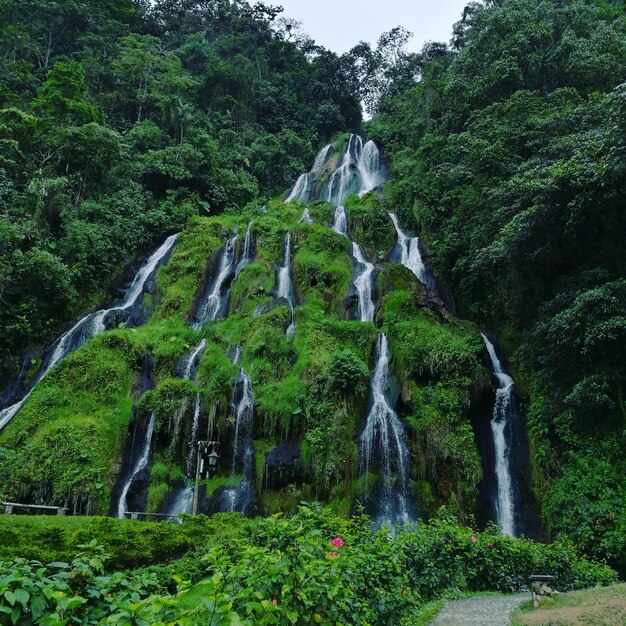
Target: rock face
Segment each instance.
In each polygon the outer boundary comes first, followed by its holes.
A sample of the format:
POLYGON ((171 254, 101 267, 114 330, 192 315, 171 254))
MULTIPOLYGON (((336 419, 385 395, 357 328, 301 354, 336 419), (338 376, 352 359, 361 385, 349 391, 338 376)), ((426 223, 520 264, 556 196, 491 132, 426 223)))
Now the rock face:
POLYGON ((296 485, 304 483, 306 480, 302 458, 300 439, 293 438, 279 444, 265 455, 263 482, 264 488, 270 490, 277 490, 288 487, 290 485, 296 485))
POLYGON ((467 521, 477 511, 476 502, 486 502, 484 521, 493 518, 491 491, 477 498, 482 471, 488 468, 479 455, 482 436, 472 431, 473 416, 484 408, 485 389, 491 391, 484 346, 477 327, 454 316, 453 302, 426 262, 428 255, 420 239, 409 231, 408 211, 392 212, 380 189, 388 174, 381 153, 375 145, 354 135, 321 150, 311 171, 301 177, 284 201, 273 200, 250 218, 232 214, 192 218, 172 253, 150 279, 156 287, 149 303, 153 313, 140 329, 119 328, 87 343, 41 381, 41 392, 26 403, 0 443, 11 442, 19 452, 10 484, 0 475, 0 491, 22 484, 20 469, 32 466, 30 458, 46 460, 50 446, 19 448, 24 432, 54 434, 62 451, 70 442, 82 464, 70 467, 61 458, 46 475, 31 477, 27 496, 53 498, 56 504, 94 501, 91 511, 119 513, 122 499, 125 509, 172 514, 189 511, 194 501, 198 443, 213 442, 215 467, 207 471, 208 458, 202 458, 197 504, 200 512, 231 511, 246 515, 291 511, 303 500, 323 500, 346 515, 362 503, 377 521, 392 526, 434 514, 441 505, 449 505, 467 521), (141 363, 146 354, 152 354, 149 376, 141 363), (76 390, 88 380, 88 398, 76 390))

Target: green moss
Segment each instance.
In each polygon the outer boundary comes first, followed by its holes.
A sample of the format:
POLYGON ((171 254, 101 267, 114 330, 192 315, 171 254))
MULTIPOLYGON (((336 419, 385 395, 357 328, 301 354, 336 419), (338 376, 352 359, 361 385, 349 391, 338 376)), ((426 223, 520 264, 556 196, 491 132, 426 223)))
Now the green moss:
POLYGON ((196 217, 191 219, 186 229, 181 233, 175 249, 168 263, 161 267, 158 272, 157 281, 160 295, 159 302, 154 314, 154 320, 160 320, 174 317, 185 321, 189 315, 194 297, 203 284, 208 261, 218 251, 229 231, 222 222, 207 218, 196 217))
POLYGON ((243 481, 243 476, 239 475, 233 475, 224 477, 218 476, 206 481, 202 481, 201 484, 205 490, 207 498, 211 498, 218 490, 239 485, 243 481))
POLYGON ((132 410, 132 400, 129 396, 133 371, 137 366, 137 355, 128 332, 116 332, 96 338, 61 362, 35 388, 29 400, 8 426, 0 434, 0 489, 5 497, 17 500, 32 499, 58 505, 69 505, 81 498, 86 511, 105 513, 108 508, 113 471, 120 459, 132 410))
POLYGON ((440 504, 450 505, 457 511, 466 513, 472 510, 477 486, 482 476, 482 468, 468 415, 472 392, 490 380, 482 360, 484 348, 477 328, 473 324, 455 319, 443 321, 433 312, 421 307, 421 294, 416 291, 394 291, 385 297, 382 314, 394 357, 393 367, 401 383, 403 399, 408 407, 405 417, 411 428, 410 441, 415 474, 422 483, 434 474, 437 478, 432 491, 420 503, 421 509, 431 515, 440 504))
POLYGON ((384 259, 393 246, 395 235, 394 228, 388 214, 389 209, 383 200, 375 193, 370 193, 363 197, 352 195, 347 199, 345 205, 348 212, 349 226, 350 233, 366 255, 373 259, 384 259))
POLYGON ((326 224, 331 224, 333 215, 335 210, 335 207, 329 203, 324 201, 319 200, 309 204, 309 212, 312 218, 317 221, 326 224))
POLYGON ((171 486, 165 482, 152 483, 152 481, 148 489, 147 502, 147 512, 157 512, 164 502, 167 495, 171 490, 171 486))
POLYGON ((273 268, 266 264, 257 261, 245 267, 233 285, 231 293, 231 302, 230 307, 231 313, 250 316, 254 314, 255 309, 258 303, 268 298, 273 287, 275 278, 275 273, 273 268))

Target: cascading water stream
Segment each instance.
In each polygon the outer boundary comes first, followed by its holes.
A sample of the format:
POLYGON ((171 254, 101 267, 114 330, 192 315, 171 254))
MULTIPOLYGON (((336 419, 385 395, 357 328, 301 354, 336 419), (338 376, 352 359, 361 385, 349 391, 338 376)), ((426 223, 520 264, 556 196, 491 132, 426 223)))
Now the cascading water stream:
POLYGON ((301 217, 299 221, 301 223, 313 223, 314 220, 312 219, 308 208, 305 208, 301 217))
POLYGON ((339 205, 334 212, 333 229, 336 232, 348 238, 348 222, 345 207, 339 205))
POLYGON ((242 270, 253 261, 252 252, 252 235, 251 228, 252 224, 249 222, 245 235, 243 248, 240 261, 237 265, 235 273, 235 279, 239 276, 242 270))
POLYGON ((357 162, 357 166, 361 179, 361 187, 358 195, 365 195, 379 186, 383 181, 380 152, 378 148, 374 142, 370 140, 363 147, 359 158, 357 162))
POLYGON ((287 203, 293 201, 307 202, 312 187, 317 175, 326 162, 328 158, 332 153, 334 146, 333 144, 329 144, 322 149, 317 155, 312 169, 309 173, 305 173, 299 176, 293 188, 284 200, 287 203))
POLYGON ((285 200, 285 202, 290 202, 294 200, 299 201, 304 201, 308 190, 309 182, 309 175, 306 173, 300 176, 297 180, 292 190, 285 200))
POLYGON ((42 380, 55 365, 69 354, 79 348, 89 339, 101 333, 106 330, 105 320, 112 314, 120 314, 129 313, 138 303, 145 290, 146 284, 154 275, 156 271, 163 263, 175 245, 178 235, 176 234, 167 238, 165 242, 148 258, 138 271, 121 304, 108 309, 104 309, 87 315, 82 318, 56 341, 49 357, 45 359, 40 369, 33 378, 31 390, 17 402, 0 411, 0 431, 6 426, 22 407, 31 394, 35 384, 42 380))
POLYGON ((360 440, 360 463, 362 472, 368 473, 378 470, 381 486, 377 496, 375 522, 379 526, 386 525, 392 529, 396 526, 412 523, 411 504, 409 489, 410 474, 409 467, 409 455, 403 425, 389 402, 389 365, 391 356, 386 335, 381 333, 378 337, 375 368, 370 383, 370 408, 360 440))
POLYGON ((388 213, 395 228, 397 239, 397 244, 400 250, 400 263, 406 267, 417 277, 420 282, 432 290, 436 292, 436 285, 434 281, 422 259, 420 250, 418 237, 409 238, 402 230, 400 226, 396 215, 392 213, 388 213))
POLYGON ((278 270, 278 276, 277 297, 286 299, 291 311, 291 319, 290 324, 286 332, 289 339, 295 334, 295 295, 292 278, 291 265, 291 235, 288 231, 285 236, 283 251, 283 264, 278 270))
MULTIPOLYGON (((200 394, 197 392, 194 405, 194 412, 191 429, 186 464, 187 476, 191 477, 194 473, 197 448, 198 432, 201 410, 201 401, 200 394)), ((183 377, 187 380, 192 380, 195 376, 198 364, 207 344, 206 339, 203 338, 191 354, 186 364, 183 377)))
MULTIPOLYGON (((213 283, 210 293, 205 302, 205 306, 200 309, 204 311, 204 321, 209 320, 214 321, 225 312, 224 308, 228 298, 229 290, 224 293, 224 284, 234 274, 235 279, 239 276, 243 269, 253 261, 252 238, 252 224, 248 223, 239 262, 235 266, 238 237, 235 236, 228 241, 220 260, 219 272, 213 283)), ((197 455, 198 432, 202 410, 200 393, 196 393, 193 414, 185 464, 187 478, 192 480, 195 474, 197 455)), ((194 497, 194 488, 190 484, 177 491, 167 513, 174 515, 185 513, 192 513, 194 497)), ((188 380, 194 379, 198 364, 207 344, 206 340, 202 339, 188 358, 183 371, 183 377, 188 380)), ((200 329, 204 323, 196 320, 195 328, 200 329)))
POLYGON ((363 139, 357 135, 351 135, 339 166, 332 175, 329 181, 327 193, 327 201, 336 206, 342 205, 348 195, 353 183, 355 176, 354 168, 358 169, 358 163, 360 159, 363 145, 363 139))
POLYGON ((196 320, 193 326, 195 330, 201 330, 206 321, 214 321, 224 314, 224 310, 228 299, 227 294, 223 293, 224 284, 232 277, 235 272, 235 264, 238 235, 234 235, 227 243, 222 253, 218 273, 213 282, 212 287, 210 292, 204 301, 199 307, 196 316, 196 320))
POLYGON ((372 297, 372 277, 374 270, 374 265, 366 261, 357 243, 353 241, 352 246, 353 254, 357 270, 357 276, 354 282, 358 295, 360 321, 366 322, 370 322, 374 320, 375 306, 372 297))
POLYGON ((152 447, 152 443, 156 418, 154 413, 152 413, 149 420, 144 444, 141 455, 132 469, 129 476, 122 489, 117 509, 117 518, 124 518, 128 509, 127 500, 128 494, 133 483, 140 474, 147 468, 150 458, 152 447))
POLYGON ((507 441, 507 431, 511 430, 510 421, 513 415, 513 395, 515 384, 513 380, 504 370, 492 343, 485 335, 481 334, 489 355, 493 372, 498 381, 498 387, 491 422, 491 428, 494 442, 495 458, 495 471, 497 487, 496 513, 498 522, 502 528, 502 532, 506 535, 515 536, 515 516, 513 484, 509 459, 510 451, 510 445, 507 441))
POLYGON ((252 440, 254 409, 254 402, 251 379, 242 367, 240 370, 239 375, 234 385, 231 407, 235 418, 235 429, 233 437, 231 472, 231 478, 241 474, 243 478, 239 485, 225 489, 223 493, 222 508, 230 512, 246 513, 252 501, 252 483, 253 451, 252 440))

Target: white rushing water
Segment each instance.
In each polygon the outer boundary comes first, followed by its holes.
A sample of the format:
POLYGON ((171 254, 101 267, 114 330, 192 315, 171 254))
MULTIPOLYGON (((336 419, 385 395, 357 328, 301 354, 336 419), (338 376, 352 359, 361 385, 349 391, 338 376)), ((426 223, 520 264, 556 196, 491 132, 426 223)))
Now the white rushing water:
POLYGON ((504 370, 492 343, 485 335, 481 334, 490 358, 493 372, 498 381, 498 385, 491 423, 495 454, 495 471, 497 486, 497 495, 496 508, 497 520, 501 527, 503 534, 515 536, 514 507, 514 501, 512 479, 509 459, 510 448, 506 438, 507 427, 510 427, 510 420, 512 416, 513 402, 514 381, 504 370))
POLYGON ((329 144, 322 149, 317 155, 312 169, 309 173, 305 173, 299 176, 294 186, 284 201, 286 202, 297 201, 304 202, 308 201, 308 197, 312 187, 315 178, 333 152, 334 144, 329 144))
POLYGON ((277 297, 286 299, 289 305, 291 312, 291 319, 290 324, 287 330, 287 335, 290 339, 295 332, 295 296, 292 278, 291 265, 291 233, 286 232, 283 248, 283 264, 278 271, 278 280, 277 297))
POLYGON ((104 331, 105 329, 105 319, 112 313, 118 313, 127 311, 135 306, 142 295, 144 291, 146 283, 152 278, 165 257, 169 254, 177 241, 178 233, 167 238, 160 248, 157 249, 140 269, 127 292, 121 305, 112 308, 107 310, 102 310, 95 313, 91 323, 94 335, 104 331))
MULTIPOLYGON (((55 365, 69 354, 79 348, 89 339, 105 331, 105 318, 114 312, 123 313, 130 310, 137 304, 145 289, 146 284, 154 275, 166 256, 170 253, 176 242, 178 234, 169 237, 146 261, 138 271, 121 304, 108 309, 104 309, 87 315, 82 318, 57 340, 50 355, 44 362, 41 368, 34 377, 34 384, 42 380, 55 365)), ((10 406, 0 411, 0 431, 4 428, 18 412, 32 393, 32 388, 22 399, 10 406)))
POLYGON ((297 180, 293 188, 285 200, 285 202, 290 202, 294 200, 299 201, 304 201, 308 190, 309 182, 309 175, 306 173, 300 176, 297 180))
POLYGON ((357 166, 361 179, 361 187, 359 191, 359 195, 363 195, 373 190, 384 182, 383 172, 381 166, 381 159, 379 150, 375 143, 370 140, 363 147, 360 157, 357 162, 357 166))
POLYGON ((131 487, 136 478, 147 468, 150 458, 152 447, 152 442, 156 418, 153 412, 150 417, 146 433, 146 437, 140 458, 137 461, 132 469, 128 478, 123 486, 118 504, 117 513, 117 518, 124 518, 125 514, 128 510, 127 498, 131 487))
POLYGON ((347 197, 355 179, 355 169, 360 158, 363 145, 363 139, 357 135, 353 134, 350 137, 341 161, 338 167, 333 173, 329 181, 326 200, 330 203, 336 206, 342 205, 347 197))
POLYGON ((392 213, 388 213, 396 230, 397 241, 401 254, 401 264, 408 268, 422 283, 434 291, 436 286, 421 256, 419 245, 419 237, 410 238, 403 232, 400 226, 396 215, 392 213))
POLYGON ((209 294, 199 308, 196 317, 196 321, 193 326, 195 330, 201 330, 206 321, 214 321, 224 313, 224 306, 227 299, 222 292, 225 282, 235 273, 235 264, 238 236, 234 235, 227 243, 222 253, 218 273, 214 280, 209 294))
MULTIPOLYGON (((193 415, 186 464, 187 476, 192 477, 194 472, 198 434, 201 411, 201 400, 200 395, 198 392, 195 398, 193 415)), ((207 343, 204 337, 191 354, 186 363, 184 373, 184 379, 191 380, 195 377, 195 373, 198 365, 207 343)))
POLYGON ((348 238, 348 225, 347 214, 344 206, 338 206, 334 212, 333 225, 333 230, 338 233, 348 238))
POLYGON ((316 157, 311 173, 316 174, 320 171, 330 156, 331 156, 334 149, 334 144, 329 144, 320 150, 316 157))
POLYGON ((178 492, 168 512, 171 515, 189 514, 193 513, 194 491, 194 486, 188 486, 178 492))
POLYGON ((237 512, 245 514, 251 502, 252 497, 253 451, 252 441, 254 410, 254 400, 251 379, 242 367, 240 369, 239 375, 234 385, 231 406, 235 419, 235 429, 233 437, 232 450, 231 478, 241 474, 244 478, 239 485, 225 489, 221 497, 221 509, 228 512, 237 512))
POLYGON ((377 502, 377 513, 374 518, 378 525, 386 525, 391 528, 401 524, 408 524, 412 521, 409 491, 409 455, 403 425, 388 401, 390 352, 386 335, 381 333, 378 337, 375 368, 370 383, 370 408, 360 442, 360 457, 362 470, 369 473, 372 468, 372 462, 376 463, 381 485, 377 502))
POLYGON ((301 217, 299 221, 301 223, 313 223, 314 220, 312 219, 308 208, 305 208, 301 217))
POLYGON ((358 273, 354 283, 358 294, 359 304, 359 311, 360 321, 368 322, 373 321, 374 317, 375 307, 372 297, 372 277, 374 270, 374 265, 366 261, 357 243, 353 241, 352 249, 358 273))
POLYGON ((253 261, 252 252, 252 230, 251 232, 252 223, 250 222, 247 227, 246 233, 245 235, 243 248, 240 260, 237 266, 235 273, 235 279, 239 276, 242 270, 253 261))

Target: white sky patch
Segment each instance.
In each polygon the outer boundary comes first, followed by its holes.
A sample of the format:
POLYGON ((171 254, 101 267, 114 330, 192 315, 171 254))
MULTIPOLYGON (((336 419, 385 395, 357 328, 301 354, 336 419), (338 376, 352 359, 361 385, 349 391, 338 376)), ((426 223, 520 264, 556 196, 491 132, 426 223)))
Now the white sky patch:
POLYGON ((265 0, 266 4, 284 6, 284 16, 295 18, 302 22, 303 30, 315 39, 317 43, 337 53, 344 53, 360 41, 366 41, 374 45, 381 33, 401 25, 415 34, 408 47, 413 51, 419 51, 425 42, 430 41, 450 42, 453 24, 459 20, 468 0, 265 0))

